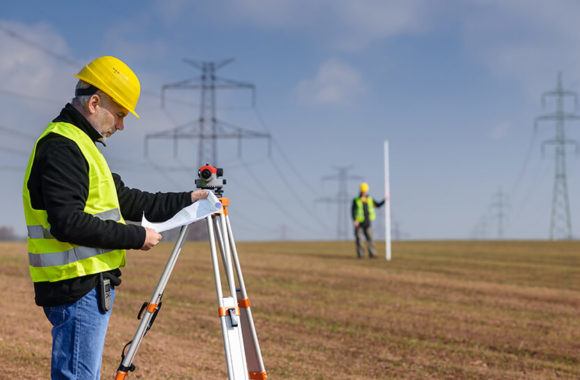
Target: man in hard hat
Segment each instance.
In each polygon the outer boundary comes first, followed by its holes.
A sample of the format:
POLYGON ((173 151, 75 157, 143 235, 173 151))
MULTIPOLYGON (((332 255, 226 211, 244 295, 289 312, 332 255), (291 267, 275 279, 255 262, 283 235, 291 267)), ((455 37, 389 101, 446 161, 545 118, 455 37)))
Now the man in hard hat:
POLYGON ((99 379, 103 348, 116 287, 121 283, 119 268, 125 265, 125 249, 148 250, 158 244, 162 236, 153 230, 136 225, 125 224, 125 220, 140 221, 143 214, 151 221, 164 221, 183 208, 208 195, 206 190, 177 193, 150 193, 125 186, 120 176, 111 172, 97 145, 124 128, 124 118, 130 113, 139 118, 135 110, 140 94, 140 82, 132 70, 123 62, 115 57, 105 56, 94 60, 82 68, 76 76, 79 80, 76 86, 75 97, 46 128, 34 145, 25 174, 23 190, 23 202, 28 234, 29 272, 34 285, 36 303, 44 308, 44 313, 52 325, 52 344, 51 377, 55 379, 99 379))
POLYGON ((375 208, 380 208, 385 202, 384 198, 381 202, 376 201, 368 194, 369 186, 366 182, 360 184, 359 190, 360 191, 358 196, 353 199, 351 213, 353 221, 357 256, 359 259, 364 257, 364 250, 362 242, 363 234, 366 239, 369 258, 376 258, 376 254, 373 239, 371 223, 376 217, 375 208))

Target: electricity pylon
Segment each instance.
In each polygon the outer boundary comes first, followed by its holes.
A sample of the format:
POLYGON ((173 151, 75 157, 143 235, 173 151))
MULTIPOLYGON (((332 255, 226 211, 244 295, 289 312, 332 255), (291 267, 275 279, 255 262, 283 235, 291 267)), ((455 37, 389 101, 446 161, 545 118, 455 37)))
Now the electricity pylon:
MULTIPOLYGON (((200 89, 200 107, 197 121, 187 123, 169 130, 145 135, 145 155, 148 156, 148 145, 149 139, 173 139, 174 157, 177 157, 178 139, 198 139, 198 161, 195 169, 207 163, 218 166, 218 139, 238 139, 238 155, 241 155, 241 140, 245 138, 267 138, 270 142, 270 134, 245 129, 219 120, 217 116, 217 90, 247 89, 252 91, 252 104, 255 104, 255 88, 253 84, 223 78, 216 76, 216 71, 232 62, 233 57, 220 62, 196 61, 184 58, 184 62, 200 70, 201 76, 183 80, 178 82, 163 85, 161 89, 161 97, 162 107, 164 107, 165 97, 165 91, 172 89, 200 89)), ((193 224, 189 230, 187 239, 199 240, 207 238, 207 229, 201 224, 193 224)))
POLYGON ((489 222, 488 217, 487 215, 482 215, 473 229, 472 234, 472 238, 476 240, 483 240, 487 239, 489 222))
POLYGON ((492 215, 497 221, 497 235, 498 239, 504 239, 505 211, 508 202, 506 194, 500 188, 496 194, 494 194, 492 203, 490 205, 490 211, 492 215))
POLYGON ((238 153, 241 153, 241 139, 248 138, 270 138, 270 134, 245 129, 225 122, 218 119, 216 114, 217 90, 232 89, 248 89, 252 91, 252 104, 255 100, 255 88, 253 84, 227 79, 216 76, 217 70, 232 62, 233 57, 220 62, 196 61, 187 59, 183 61, 201 71, 201 76, 168 84, 162 86, 162 108, 164 105, 165 91, 171 89, 197 89, 201 90, 200 99, 200 108, 197 122, 192 122, 161 132, 145 135, 145 154, 148 155, 148 139, 173 139, 174 145, 174 155, 177 155, 177 140, 182 138, 191 139, 198 139, 198 167, 207 163, 218 166, 218 148, 217 143, 218 139, 238 139, 238 153))
POLYGON ((552 204, 550 230, 550 240, 563 239, 572 239, 572 227, 569 200, 567 183, 566 160, 566 145, 574 145, 578 152, 578 145, 576 141, 565 138, 565 121, 575 121, 580 120, 580 117, 574 113, 565 112, 564 107, 564 101, 566 97, 574 97, 575 110, 578 104, 577 93, 563 89, 561 72, 558 73, 557 85, 555 89, 542 94, 542 106, 545 106, 545 101, 547 97, 554 97, 556 102, 556 111, 552 113, 539 116, 535 120, 535 128, 537 129, 541 121, 551 121, 555 122, 555 136, 553 139, 545 140, 542 145, 542 153, 546 145, 550 145, 554 146, 555 154, 555 171, 552 204))
POLYGON ((348 186, 348 180, 361 180, 362 177, 355 175, 348 175, 348 171, 352 169, 352 166, 345 166, 341 167, 334 167, 338 172, 337 174, 323 177, 323 180, 338 180, 338 191, 335 197, 327 197, 319 198, 318 201, 326 203, 333 203, 337 204, 337 239, 342 240, 346 239, 350 216, 349 217, 350 210, 349 206, 350 206, 351 197, 349 197, 348 186))

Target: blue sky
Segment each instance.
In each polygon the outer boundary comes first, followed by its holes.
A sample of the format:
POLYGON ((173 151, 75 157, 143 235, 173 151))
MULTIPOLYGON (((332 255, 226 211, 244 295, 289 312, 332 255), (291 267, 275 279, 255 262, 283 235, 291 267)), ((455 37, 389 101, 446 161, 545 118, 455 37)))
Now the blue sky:
MULTIPOLYGON (((541 155, 540 142, 554 135, 554 128, 546 124, 534 135, 534 117, 554 110, 553 103, 540 104, 541 93, 555 88, 558 70, 562 70, 565 88, 578 92, 580 85, 580 28, 574 17, 580 13, 580 3, 573 1, 425 1, 237 0, 201 1, 162 1, 43 2, 37 1, 12 2, 4 6, 0 18, 0 125, 24 135, 0 129, 0 167, 2 210, 0 225, 13 226, 17 233, 25 234, 20 195, 23 171, 33 139, 45 126, 71 97, 79 66, 100 55, 114 55, 126 61, 140 77, 144 93, 138 108, 141 120, 129 119, 125 131, 113 136, 104 152, 113 170, 118 171, 129 186, 151 191, 178 191, 193 188, 198 143, 182 141, 175 160, 170 142, 156 141, 148 160, 143 157, 143 137, 198 118, 198 94, 192 91, 172 91, 165 109, 160 108, 160 86, 200 74, 181 60, 218 61, 232 57, 236 60, 219 71, 219 76, 256 84, 258 101, 253 108, 249 94, 243 91, 218 93, 218 118, 252 130, 271 133, 275 142, 269 157, 267 141, 244 140, 240 159, 235 142, 220 142, 218 157, 228 182, 226 192, 232 199, 232 222, 238 239, 336 239, 337 207, 316 200, 337 195, 338 183, 321 179, 336 174, 336 167, 352 165, 350 174, 364 177, 377 199, 383 195, 383 140, 390 140, 392 212, 402 237, 412 239, 464 239, 474 237, 474 229, 481 220, 488 225, 479 236, 495 238, 498 223, 489 213, 494 194, 501 188, 507 198, 505 236, 513 238, 548 238, 553 184, 553 152, 541 155), (192 170, 169 171, 178 166, 192 170)), ((568 157, 568 183, 574 235, 580 233, 578 158, 571 151, 568 157)), ((579 137, 578 123, 565 127, 569 138, 579 137)), ((355 196, 359 181, 349 181, 350 195, 355 196)), ((383 227, 377 222, 379 237, 383 227)))

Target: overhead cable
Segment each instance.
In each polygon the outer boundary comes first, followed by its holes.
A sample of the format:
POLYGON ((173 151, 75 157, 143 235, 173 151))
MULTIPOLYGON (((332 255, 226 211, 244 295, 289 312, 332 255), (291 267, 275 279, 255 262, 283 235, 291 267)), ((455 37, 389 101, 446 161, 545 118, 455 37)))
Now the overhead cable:
POLYGON ((515 180, 511 190, 512 199, 515 199, 516 192, 518 191, 520 183, 522 180, 526 172, 528 164, 529 163, 534 146, 537 133, 535 129, 534 129, 527 152, 525 156, 524 162, 518 176, 515 180))
POLYGON ((27 134, 17 130, 0 125, 0 131, 4 132, 5 133, 13 135, 30 140, 35 140, 36 138, 35 136, 27 134))
POLYGON ((71 66, 78 67, 80 66, 79 62, 66 56, 49 49, 42 45, 25 37, 11 29, 8 28, 0 23, 0 30, 2 31, 10 37, 34 48, 39 50, 52 57, 71 66))
MULTIPOLYGON (((318 192, 310 183, 310 182, 305 179, 296 168, 288 157, 288 155, 283 151, 282 147, 273 136, 272 139, 274 145, 280 153, 282 157, 286 162, 289 167, 299 180, 301 184, 305 185, 305 187, 309 189, 314 195, 318 196, 318 192)), ((270 129, 265 122, 263 118, 261 113, 257 107, 258 106, 254 106, 253 108, 258 120, 265 130, 271 133, 270 129)))
POLYGON ((252 178, 252 180, 257 184, 256 188, 260 189, 264 194, 266 199, 273 203, 284 215, 295 222, 297 226, 306 231, 311 232, 311 229, 305 226, 304 225, 304 221, 297 218, 291 213, 283 206, 281 204, 276 197, 275 197, 270 193, 266 190, 267 188, 259 178, 250 170, 248 166, 243 166, 252 178))
POLYGON ((290 181, 284 176, 282 171, 279 167, 274 159, 271 156, 269 161, 273 166, 275 171, 285 184, 286 184, 287 188, 298 203, 306 212, 320 224, 323 228, 328 229, 328 225, 317 215, 312 211, 312 209, 305 205, 304 200, 300 196, 294 189, 290 181))

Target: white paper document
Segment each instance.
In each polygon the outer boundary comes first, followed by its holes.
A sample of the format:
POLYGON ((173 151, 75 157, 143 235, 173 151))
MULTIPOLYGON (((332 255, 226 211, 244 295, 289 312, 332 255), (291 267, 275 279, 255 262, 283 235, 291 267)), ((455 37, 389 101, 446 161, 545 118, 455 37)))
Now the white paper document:
POLYGON ((193 223, 205 218, 221 209, 221 203, 211 190, 207 199, 199 200, 189 206, 185 207, 170 219, 164 222, 158 223, 149 222, 143 214, 141 225, 144 227, 152 228, 159 233, 178 227, 193 223))

